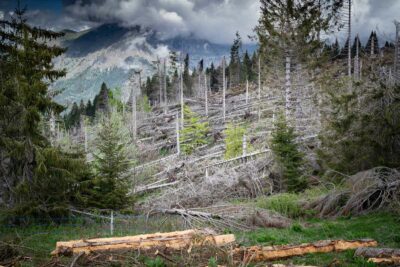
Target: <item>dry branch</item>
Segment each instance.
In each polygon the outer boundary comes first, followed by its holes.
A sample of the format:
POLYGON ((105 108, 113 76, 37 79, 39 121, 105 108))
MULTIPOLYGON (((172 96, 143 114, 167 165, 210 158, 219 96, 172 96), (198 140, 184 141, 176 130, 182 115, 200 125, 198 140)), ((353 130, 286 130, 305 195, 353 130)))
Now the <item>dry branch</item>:
POLYGON ((166 248, 174 250, 180 250, 192 247, 208 244, 216 246, 222 246, 230 244, 234 242, 235 238, 233 234, 225 235, 212 235, 204 231, 194 230, 185 230, 187 231, 182 231, 166 233, 147 234, 134 236, 111 238, 102 238, 83 240, 78 240, 56 243, 56 248, 52 253, 52 255, 69 255, 82 253, 89 254, 93 252, 128 250, 144 250, 160 248, 166 248))
POLYGON ((175 181, 173 182, 161 184, 158 184, 145 186, 137 187, 139 188, 135 189, 134 194, 139 194, 141 193, 150 191, 166 187, 172 186, 179 183, 181 181, 175 181))
POLYGON ((276 260, 295 256, 299 256, 312 253, 325 253, 337 251, 342 251, 351 249, 355 249, 361 247, 373 247, 377 246, 377 242, 373 240, 356 240, 352 241, 338 240, 328 240, 320 241, 313 243, 307 243, 299 245, 291 245, 269 246, 265 247, 255 246, 247 248, 238 248, 234 250, 233 254, 239 261, 243 261, 244 259, 248 259, 253 262, 276 260))

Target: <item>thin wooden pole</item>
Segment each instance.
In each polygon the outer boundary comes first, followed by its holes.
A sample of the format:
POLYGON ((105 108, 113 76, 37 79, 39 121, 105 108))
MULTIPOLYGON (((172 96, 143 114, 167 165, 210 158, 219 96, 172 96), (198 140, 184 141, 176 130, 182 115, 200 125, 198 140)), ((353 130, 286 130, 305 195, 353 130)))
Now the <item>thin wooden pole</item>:
POLYGON ((180 98, 181 114, 181 129, 183 129, 184 123, 184 102, 183 87, 183 83, 182 66, 182 62, 179 64, 181 65, 180 68, 180 98))
POLYGON ((225 68, 225 57, 224 55, 222 63, 223 71, 223 119, 225 122, 226 114, 226 104, 225 100, 226 94, 226 85, 225 68))
POLYGON ((247 145, 246 134, 243 135, 242 150, 242 155, 245 156, 247 155, 247 145))
POLYGON ((250 81, 246 80, 246 104, 248 104, 249 92, 249 82, 250 81))
POLYGON ((290 115, 290 111, 291 105, 290 107, 291 95, 291 81, 290 77, 291 73, 291 61, 290 52, 287 52, 286 61, 286 70, 285 81, 286 79, 285 86, 285 110, 286 118, 288 119, 290 115))
POLYGON ((349 1, 348 16, 349 21, 348 22, 348 75, 350 79, 351 77, 351 44, 350 45, 351 39, 351 4, 352 6, 351 0, 347 0, 349 1))
POLYGON ((159 80, 159 104, 161 108, 162 105, 162 80, 161 73, 160 60, 161 59, 157 58, 157 65, 159 80))
POLYGON ((179 117, 179 112, 177 112, 176 117, 176 141, 177 151, 177 155, 180 155, 180 131, 179 126, 180 128, 179 117))
POLYGON ((261 57, 259 54, 258 63, 258 120, 262 119, 261 118, 261 57))
POLYGON ((136 139, 137 129, 137 120, 136 103, 136 96, 133 89, 132 90, 132 130, 133 138, 136 139))
POLYGON ((163 76, 164 98, 164 112, 166 115, 167 111, 168 100, 167 93, 167 76, 166 63, 166 59, 164 59, 163 66, 163 76))
POLYGON ((204 86, 205 100, 205 115, 208 116, 208 95, 207 80, 207 76, 208 75, 204 74, 204 82, 205 88, 204 86))
POLYGON ((113 211, 111 211, 110 220, 110 232, 111 236, 113 236, 114 230, 114 215, 113 211))

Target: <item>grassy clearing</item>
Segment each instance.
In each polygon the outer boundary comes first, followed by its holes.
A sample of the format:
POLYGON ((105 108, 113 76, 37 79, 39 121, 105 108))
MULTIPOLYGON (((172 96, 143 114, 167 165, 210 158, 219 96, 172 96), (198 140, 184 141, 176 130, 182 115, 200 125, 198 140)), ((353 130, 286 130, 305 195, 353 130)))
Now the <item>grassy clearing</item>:
MULTIPOLYGON (((290 229, 260 229, 255 231, 235 233, 238 241, 242 245, 263 245, 296 244, 325 239, 349 239, 372 238, 377 240, 381 246, 400 248, 400 220, 396 215, 387 213, 377 213, 364 216, 351 218, 341 218, 334 220, 326 220, 316 219, 298 220, 290 229)), ((47 226, 13 227, 0 226, 0 239, 2 243, 7 242, 15 244, 15 248, 19 250, 21 254, 29 257, 33 260, 24 262, 21 266, 37 266, 50 260, 50 253, 55 247, 55 241, 110 236, 109 227, 105 222, 96 222, 82 220, 75 224, 51 225, 47 226)), ((139 218, 133 222, 116 222, 114 236, 134 235, 142 233, 172 231, 185 228, 181 223, 173 218, 155 218, 146 222, 144 218, 139 218)), ((323 266, 336 262, 336 266, 372 266, 361 260, 353 258, 353 251, 339 253, 317 254, 293 258, 283 262, 292 262, 298 264, 305 264, 323 266)), ((152 260, 144 257, 140 266, 162 266, 159 260, 152 260)), ((225 263, 220 259, 211 259, 210 262, 220 264, 225 263)), ((71 261, 68 257, 65 262, 71 261)), ((190 266, 198 266, 194 264, 190 266)))
MULTIPOLYGON (((236 236, 240 243, 244 245, 266 245, 297 244, 326 239, 353 239, 372 238, 378 241, 381 246, 400 248, 400 218, 393 214, 385 213, 377 213, 373 214, 351 218, 340 218, 336 220, 329 220, 311 219, 304 221, 299 221, 288 229, 262 229, 248 233, 238 233, 236 236)), ((361 260, 352 258, 354 251, 339 253, 317 254, 293 258, 285 262, 292 262, 298 264, 305 264, 322 266, 326 266, 334 262, 338 262, 336 266, 372 266, 361 260)))

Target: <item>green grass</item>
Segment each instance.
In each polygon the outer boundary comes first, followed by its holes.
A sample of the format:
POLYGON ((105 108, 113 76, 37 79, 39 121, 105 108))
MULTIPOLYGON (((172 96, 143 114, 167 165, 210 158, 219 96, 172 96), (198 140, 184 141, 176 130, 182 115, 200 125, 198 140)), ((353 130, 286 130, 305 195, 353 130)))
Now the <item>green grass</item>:
POLYGON ((259 198, 255 200, 256 207, 272 210, 277 212, 287 217, 294 218, 298 218, 302 216, 309 215, 313 215, 313 212, 309 210, 305 210, 302 206, 302 202, 304 202, 316 199, 328 191, 327 190, 316 187, 314 188, 305 190, 304 192, 298 194, 294 193, 285 193, 277 194, 270 196, 264 196, 259 198))
MULTIPOLYGON (((79 218, 72 223, 67 223, 59 225, 33 225, 26 227, 21 227, 2 225, 0 227, 0 263, 1 261, 1 245, 9 243, 22 254, 32 258, 32 260, 23 262, 21 266, 36 266, 44 264, 50 260, 50 252, 55 249, 56 242, 80 239, 84 239, 104 237, 111 237, 109 221, 101 220, 91 220, 79 218)), ((145 233, 164 232, 175 231, 184 228, 179 218, 170 216, 156 217, 147 221, 144 215, 135 219, 115 219, 114 232, 112 236, 119 236, 136 235, 145 233)))
MULTIPOLYGON (((400 248, 400 220, 396 215, 387 213, 377 213, 364 216, 349 218, 341 218, 334 220, 309 219, 301 221, 297 220, 289 229, 277 229, 267 228, 249 232, 242 232, 236 233, 237 241, 242 245, 264 245, 297 244, 327 239, 351 239, 372 238, 378 241, 381 247, 389 247, 400 248)), ((55 247, 56 241, 61 241, 85 238, 104 237, 110 236, 109 227, 105 222, 99 223, 82 221, 77 225, 57 225, 21 227, 12 227, 0 226, 0 244, 7 242, 15 244, 17 249, 24 255, 31 257, 31 261, 22 262, 22 266, 37 266, 50 260, 50 253, 55 247)), ((142 217, 131 223, 120 221, 115 224, 114 236, 120 236, 161 231, 173 231, 184 227, 172 217, 166 220, 162 218, 156 218, 147 222, 142 217)), ((353 258, 354 250, 340 253, 315 254, 292 258, 283 262, 292 262, 296 264, 304 264, 322 266, 326 266, 335 261, 338 265, 333 266, 372 266, 361 260, 353 258)), ((147 260, 147 264, 154 266, 162 262, 147 260)), ((66 262, 70 261, 69 257, 66 262)))
MULTIPOLYGON (((239 242, 243 245, 268 245, 297 244, 328 239, 354 239, 371 238, 377 240, 380 246, 400 248, 400 220, 397 216, 387 213, 378 213, 359 217, 347 218, 340 218, 336 220, 327 220, 311 219, 296 223, 291 228, 285 229, 262 229, 247 233, 239 233, 236 235, 239 242)), ((336 260, 340 264, 336 266, 372 266, 359 259, 353 259, 354 250, 341 253, 316 254, 293 258, 285 262, 292 262, 296 264, 307 264, 312 265, 325 266, 336 260)))

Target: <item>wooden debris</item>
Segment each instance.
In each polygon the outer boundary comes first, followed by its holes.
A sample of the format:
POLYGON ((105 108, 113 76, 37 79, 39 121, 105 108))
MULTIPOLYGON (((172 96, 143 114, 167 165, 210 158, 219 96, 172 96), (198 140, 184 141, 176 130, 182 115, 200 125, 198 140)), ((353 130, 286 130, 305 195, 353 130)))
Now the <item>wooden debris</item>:
POLYGON ((325 253, 337 251, 342 251, 351 249, 355 249, 361 247, 373 247, 377 246, 377 242, 369 239, 363 240, 356 240, 352 241, 338 240, 328 240, 320 241, 312 243, 308 243, 297 245, 291 245, 269 246, 264 247, 256 246, 245 248, 238 248, 234 250, 233 254, 239 261, 243 261, 243 259, 247 259, 253 262, 273 260, 281 259, 295 256, 299 256, 312 253, 325 253))
POLYGON ((166 248, 174 250, 179 250, 207 244, 218 246, 223 246, 235 242, 235 238, 233 234, 223 235, 213 235, 204 231, 194 230, 185 230, 187 231, 182 231, 166 233, 145 234, 143 235, 131 236, 112 238, 102 238, 83 240, 78 240, 56 243, 56 248, 52 253, 52 255, 69 255, 82 253, 89 254, 92 252, 111 251, 126 250, 145 250, 161 248, 166 248))
POLYGON ((400 264, 400 249, 382 248, 358 248, 355 253, 354 255, 358 257, 368 258, 368 261, 380 264, 389 264, 391 265, 396 264, 400 264))

